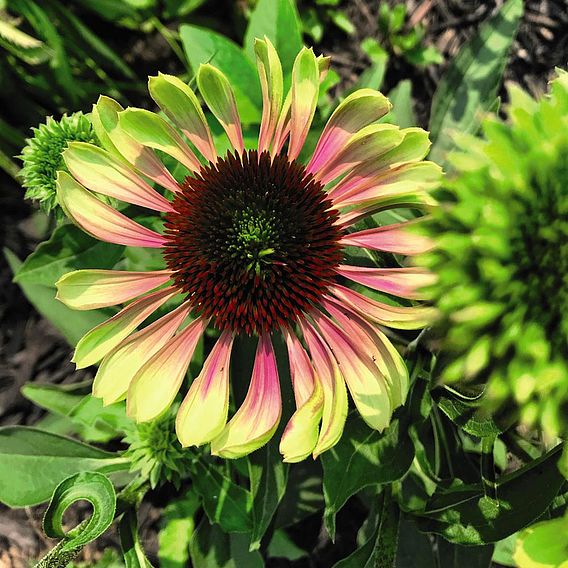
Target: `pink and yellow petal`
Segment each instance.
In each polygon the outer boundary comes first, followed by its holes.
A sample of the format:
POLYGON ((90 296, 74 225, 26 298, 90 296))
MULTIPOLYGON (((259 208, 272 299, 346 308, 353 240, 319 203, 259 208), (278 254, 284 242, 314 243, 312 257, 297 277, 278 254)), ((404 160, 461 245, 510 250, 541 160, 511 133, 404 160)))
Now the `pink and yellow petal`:
POLYGON ((381 375, 385 379, 392 410, 405 403, 408 392, 409 382, 408 370, 401 356, 383 333, 358 314, 336 300, 332 299, 324 302, 323 305, 330 314, 334 318, 356 343, 359 348, 370 354, 373 361, 381 375))
POLYGON ((301 406, 310 398, 314 388, 314 372, 313 367, 305 350, 296 335, 290 329, 284 328, 283 333, 286 342, 289 361, 290 373, 295 399, 297 408, 301 406))
POLYGON ((97 193, 115 198, 125 202, 164 212, 173 211, 170 202, 157 192, 147 183, 126 166, 123 161, 116 158, 104 150, 96 146, 82 142, 71 142, 68 147, 63 153, 63 158, 66 166, 75 179, 88 189, 97 193))
POLYGON ((144 294, 166 283, 171 277, 172 273, 168 270, 141 272, 137 272, 106 270, 87 269, 70 272, 61 277, 56 283, 57 293, 56 298, 72 309, 79 310, 89 310, 121 304, 144 294))
POLYGON ((136 373, 129 386, 127 396, 127 414, 139 422, 145 422, 158 417, 170 407, 182 384, 195 349, 209 321, 199 318, 192 322, 165 343, 136 373))
POLYGON ((284 330, 288 350, 290 365, 290 371, 297 409, 286 426, 281 439, 279 448, 285 462, 294 463, 303 460, 314 451, 319 437, 319 426, 323 410, 323 390, 319 379, 316 375, 308 356, 305 350, 296 336, 288 330, 284 330))
POLYGON ((377 91, 370 89, 360 89, 350 95, 340 103, 329 119, 318 142, 312 157, 307 167, 307 172, 314 174, 326 166, 339 154, 351 137, 386 114, 392 107, 387 98, 377 91))
POLYGON ((96 133, 104 148, 118 157, 124 159, 140 173, 163 187, 175 192, 179 191, 179 186, 174 178, 151 149, 144 146, 123 131, 119 124, 119 115, 124 109, 118 102, 111 98, 101 95, 92 110, 92 122, 96 133))
POLYGON ((306 321, 302 321, 300 325, 305 339, 308 346, 316 375, 321 382, 323 397, 322 421, 317 443, 313 451, 314 458, 329 450, 338 442, 342 435, 348 411, 348 399, 346 387, 337 362, 328 346, 316 330, 306 321))
POLYGON ((103 399, 105 405, 114 403, 125 398, 130 384, 141 367, 155 354, 166 345, 187 316, 190 309, 189 303, 184 303, 176 309, 129 337, 103 359, 96 374, 93 385, 93 396, 103 399))
MULTIPOLYGON (((424 192, 387 195, 371 199, 353 207, 346 211, 340 213, 337 224, 345 229, 355 224, 364 218, 386 210, 404 208, 419 209, 429 211, 438 206, 438 202, 427 192, 424 192)), ((341 205, 336 205, 336 207, 341 207, 341 205)))
POLYGON ((225 331, 221 335, 208 356, 198 377, 194 380, 178 411, 176 419, 176 430, 178 438, 182 446, 199 446, 209 442, 217 436, 224 428, 228 418, 229 390, 229 372, 231 352, 234 339, 231 332, 225 331))
POLYGON ((433 320, 435 316, 434 308, 423 306, 409 307, 395 306, 375 301, 362 294, 343 286, 336 285, 330 288, 330 292, 342 302, 346 304, 367 319, 380 325, 397 329, 420 329, 430 324, 433 320))
POLYGON ((424 234, 420 234, 417 230, 417 225, 421 220, 417 221, 407 222, 384 226, 347 234, 340 241, 343 246, 355 246, 405 255, 415 255, 423 253, 433 248, 433 241, 424 234))
POLYGON ((224 129, 234 149, 241 155, 244 151, 244 146, 241 123, 235 96, 229 81, 223 73, 213 66, 209 64, 200 65, 197 75, 197 82, 200 92, 208 107, 224 129))
POLYGON ((382 431, 390 424, 392 413, 392 406, 387 385, 384 378, 373 361, 372 354, 365 349, 365 344, 360 345, 345 331, 322 314, 315 314, 314 318, 324 339, 331 349, 340 369, 355 404, 362 417, 371 428, 382 431))
POLYGON ((424 269, 415 267, 399 268, 372 268, 356 266, 340 265, 336 270, 338 274, 353 281, 373 289, 403 298, 414 299, 424 299, 425 295, 421 290, 426 287, 432 284, 436 281, 436 276, 430 272, 424 269))
POLYGON ((149 91, 152 97, 164 113, 185 135, 209 162, 215 163, 217 159, 217 154, 208 124, 198 99, 192 89, 185 83, 175 76, 160 73, 156 76, 149 78, 149 91))
POLYGON ((353 135, 341 151, 323 168, 315 174, 316 179, 325 185, 359 164, 374 160, 380 160, 380 156, 400 144, 403 139, 403 135, 398 127, 390 124, 371 124, 353 135))
POLYGON ((273 140, 272 149, 272 154, 276 155, 280 153, 290 133, 290 117, 292 96, 292 92, 290 89, 284 101, 276 127, 273 140))
POLYGON ((398 197, 403 197, 409 194, 419 194, 433 189, 439 185, 442 174, 442 168, 432 162, 421 162, 399 166, 393 169, 382 170, 373 176, 367 177, 364 172, 358 172, 354 170, 353 174, 347 176, 335 187, 331 190, 330 194, 335 207, 358 206, 365 205, 369 203, 379 203, 398 197))
POLYGON ((431 143, 428 132, 418 127, 411 127, 400 130, 404 137, 399 145, 383 155, 381 158, 381 168, 391 168, 403 164, 421 161, 426 157, 431 147, 431 143))
POLYGON ((290 119, 290 139, 288 151, 288 156, 290 160, 296 159, 302 148, 311 126, 316 109, 319 91, 319 70, 316 58, 312 50, 303 48, 297 56, 293 66, 292 77, 290 119))
POLYGON ((57 176, 57 190, 58 200, 62 208, 71 220, 89 234, 103 241, 128 246, 159 248, 164 245, 165 237, 133 221, 98 199, 68 174, 60 171, 57 176))
POLYGON ((279 380, 276 359, 269 334, 262 334, 259 339, 250 385, 244 401, 240 407, 218 436, 211 441, 211 453, 225 458, 239 458, 252 452, 264 445, 273 435, 280 421, 282 407, 279 380))
POLYGON ((119 114, 119 125, 125 132, 144 146, 162 151, 175 159, 191 171, 199 171, 201 167, 199 160, 177 131, 159 115, 143 109, 128 108, 119 114))
POLYGON ((146 319, 168 300, 177 294, 175 288, 171 287, 150 294, 130 304, 113 317, 92 329, 81 338, 76 347, 73 359, 78 369, 87 367, 97 363, 125 339, 146 319))
POLYGON ((289 463, 296 463, 303 460, 311 454, 315 452, 319 436, 319 426, 322 418, 324 403, 324 395, 322 386, 317 376, 314 381, 314 386, 310 397, 300 406, 299 406, 290 419, 285 428, 279 444, 279 450, 283 457, 283 461, 289 463))
POLYGON ((283 76, 281 63, 275 48, 267 37, 263 40, 256 39, 254 48, 261 87, 263 99, 263 109, 259 135, 258 150, 259 153, 269 150, 276 128, 283 100, 283 76))

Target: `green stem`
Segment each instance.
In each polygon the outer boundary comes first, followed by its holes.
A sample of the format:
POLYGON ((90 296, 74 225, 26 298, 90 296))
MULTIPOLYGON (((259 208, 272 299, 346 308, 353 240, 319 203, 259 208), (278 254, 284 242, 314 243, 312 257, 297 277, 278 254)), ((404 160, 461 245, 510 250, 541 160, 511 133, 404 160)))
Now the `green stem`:
POLYGON ((390 485, 384 487, 382 494, 383 499, 382 508, 379 521, 379 534, 375 550, 377 553, 374 559, 376 568, 395 568, 398 545, 398 540, 400 521, 400 510, 392 494, 392 489, 390 485))
POLYGON ((164 38, 174 53, 182 63, 190 75, 192 74, 192 71, 188 64, 182 49, 180 47, 177 40, 176 34, 162 24, 158 18, 152 16, 151 21, 152 24, 164 38))
POLYGON ((493 499, 497 499, 496 488, 495 468, 494 459, 494 447, 496 439, 496 435, 492 435, 482 438, 481 470, 482 481, 484 490, 485 496, 493 499))

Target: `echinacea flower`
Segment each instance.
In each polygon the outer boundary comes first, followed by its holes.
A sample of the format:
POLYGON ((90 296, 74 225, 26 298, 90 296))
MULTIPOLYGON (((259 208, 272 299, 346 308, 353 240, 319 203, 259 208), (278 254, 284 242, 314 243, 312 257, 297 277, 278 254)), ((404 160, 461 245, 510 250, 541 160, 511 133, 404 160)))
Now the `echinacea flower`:
POLYGON ((164 270, 145 272, 82 270, 65 275, 58 283, 59 298, 74 309, 89 309, 131 302, 114 317, 87 333, 76 346, 74 360, 79 368, 100 362, 93 393, 107 404, 127 397, 127 412, 139 422, 158 418, 172 403, 182 385, 194 351, 209 324, 221 333, 177 411, 176 432, 183 446, 211 444, 211 453, 234 459, 261 447, 273 436, 281 418, 281 393, 272 336, 281 332, 286 341, 297 409, 285 428, 279 447, 286 461, 298 461, 331 448, 340 438, 347 413, 348 391, 368 426, 380 431, 388 426, 394 409, 405 402, 409 375, 401 357, 382 328, 416 329, 424 325, 430 314, 428 307, 380 302, 347 286, 350 282, 402 298, 419 299, 419 289, 432 280, 427 272, 415 267, 381 268, 351 265, 345 262, 345 247, 350 246, 406 255, 424 252, 431 242, 397 224, 354 231, 357 221, 387 208, 430 204, 427 191, 438 183, 440 167, 422 160, 430 148, 427 133, 417 128, 404 129, 376 122, 391 109, 388 100, 376 90, 362 89, 348 96, 331 116, 306 166, 298 160, 315 114, 320 82, 328 67, 329 59, 316 57, 311 49, 303 49, 295 60, 290 91, 284 96, 281 63, 268 39, 256 41, 255 51, 263 97, 263 111, 257 150, 245 150, 237 105, 229 80, 213 65, 201 65, 196 78, 202 98, 226 133, 233 150, 221 157, 217 152, 204 112, 193 90, 174 76, 160 75, 149 79, 149 92, 169 120, 144 109, 122 109, 116 102, 103 96, 93 109, 93 123, 106 151, 84 143, 73 143, 63 156, 69 172, 59 174, 59 197, 69 218, 93 236, 106 241, 134 247, 153 247, 163 250, 164 270), (245 401, 229 420, 230 381, 248 381, 245 377, 230 377, 230 358, 236 335, 259 336, 254 365, 245 401), (160 233, 144 227, 99 200, 97 193, 164 213, 164 230, 160 233), (155 149, 174 158, 192 173, 179 185, 156 156, 155 149), (135 333, 137 326, 175 296, 183 300, 174 310, 135 333), (174 194, 170 201, 149 184, 149 180, 174 194))
POLYGON ((57 172, 64 168, 62 153, 71 141, 79 141, 98 145, 98 141, 90 121, 82 112, 76 112, 69 116, 63 115, 59 121, 49 116, 45 124, 41 124, 38 128, 32 128, 33 136, 26 140, 26 145, 23 149, 21 157, 23 164, 20 174, 22 178, 23 185, 26 189, 26 198, 37 200, 43 210, 48 213, 57 208, 56 181, 57 172))
POLYGON ((453 157, 456 171, 443 187, 448 199, 433 216, 431 235, 437 242, 436 247, 419 260, 439 276, 430 291, 440 315, 439 328, 444 331, 444 363, 440 378, 446 382, 485 385, 487 409, 532 426, 539 425, 551 436, 566 434, 568 401, 568 73, 561 72, 551 85, 550 95, 537 102, 518 87, 510 87, 509 121, 492 118, 485 120, 482 138, 464 137, 460 143, 463 149, 453 157))

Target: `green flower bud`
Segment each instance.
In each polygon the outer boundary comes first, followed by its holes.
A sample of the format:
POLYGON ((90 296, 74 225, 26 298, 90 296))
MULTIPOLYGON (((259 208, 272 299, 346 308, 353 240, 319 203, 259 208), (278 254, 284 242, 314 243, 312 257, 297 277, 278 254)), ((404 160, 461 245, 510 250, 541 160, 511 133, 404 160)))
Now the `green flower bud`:
POLYGON ((58 121, 48 116, 46 123, 41 125, 37 128, 33 128, 33 137, 29 138, 20 156, 24 164, 20 174, 26 191, 26 198, 37 200, 44 211, 48 213, 58 206, 56 191, 56 175, 58 170, 66 170, 62 157, 62 153, 71 141, 82 141, 99 145, 89 118, 79 111, 69 116, 65 115, 58 121))
POLYGON ((434 214, 429 230, 438 246, 426 255, 420 260, 439 277, 430 290, 433 302, 441 315, 437 326, 444 338, 440 377, 447 382, 472 382, 486 384, 487 401, 491 410, 511 413, 522 422, 541 427, 552 436, 568 432, 568 73, 560 72, 551 85, 550 95, 537 102, 518 88, 510 88, 509 121, 492 118, 484 122, 482 139, 464 135, 459 142, 462 150, 453 157, 454 173, 445 183, 442 206, 434 214))
POLYGON ((165 415, 149 422, 140 423, 128 434, 124 440, 129 446, 123 456, 131 460, 131 471, 138 471, 141 476, 149 481, 152 488, 171 481, 178 489, 182 479, 188 476, 192 464, 196 459, 196 454, 187 448, 183 449, 176 436, 175 429, 175 418, 173 414, 167 412, 165 415))

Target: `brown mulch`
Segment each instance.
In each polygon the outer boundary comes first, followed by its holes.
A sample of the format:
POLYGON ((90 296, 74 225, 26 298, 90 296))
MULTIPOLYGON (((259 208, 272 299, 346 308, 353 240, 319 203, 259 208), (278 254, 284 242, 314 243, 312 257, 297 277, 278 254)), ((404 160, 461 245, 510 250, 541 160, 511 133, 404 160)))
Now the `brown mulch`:
MULTIPOLYGON (((16 285, 12 284, 10 271, 2 255, 0 265, 0 426, 15 424, 32 425, 44 414, 21 395, 20 389, 26 382, 61 383, 82 380, 87 375, 75 372, 70 360, 71 350, 58 333, 33 310, 16 285)), ((416 111, 421 124, 426 126, 431 98, 449 60, 455 55, 462 44, 473 35, 481 22, 502 5, 504 0, 406 0, 412 24, 420 23, 427 28, 427 42, 437 47, 447 60, 445 64, 418 69, 398 59, 391 58, 383 89, 387 92, 401 80, 408 78, 412 80, 416 111)), ((568 8, 565 0, 526 0, 525 12, 506 73, 506 79, 516 81, 535 95, 543 93, 556 65, 565 67, 568 60, 568 8)), ((379 2, 370 0, 345 0, 345 12, 357 28, 353 37, 337 30, 328 30, 321 43, 320 50, 334 57, 334 68, 340 73, 342 89, 353 83, 369 63, 359 44, 365 37, 378 37, 377 16, 379 2)), ((0 504, 0 568, 24 568, 53 546, 53 541, 45 538, 41 530, 41 518, 44 506, 11 511, 0 504)), ((23 258, 33 250, 39 238, 30 227, 31 206, 22 200, 22 191, 9 179, 0 175, 0 237, 2 244, 23 258)), ((138 39, 129 46, 130 52, 127 57, 134 61, 150 51, 154 54, 151 59, 152 67, 164 62, 162 71, 170 71, 172 57, 163 41, 153 36, 150 47, 138 39)), ((155 554, 159 509, 146 504, 140 516, 144 520, 143 539, 151 553, 155 554)), ((106 546, 118 547, 114 530, 85 549, 80 559, 90 563, 98 559, 106 546)), ((72 526, 85 515, 86 509, 76 508, 69 521, 72 526)), ((391 5, 399 3, 395 0, 388 0, 391 5)))

